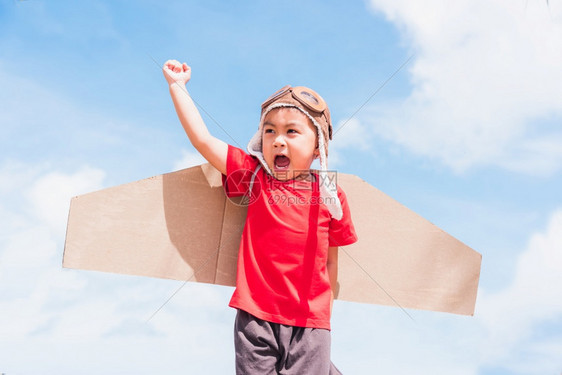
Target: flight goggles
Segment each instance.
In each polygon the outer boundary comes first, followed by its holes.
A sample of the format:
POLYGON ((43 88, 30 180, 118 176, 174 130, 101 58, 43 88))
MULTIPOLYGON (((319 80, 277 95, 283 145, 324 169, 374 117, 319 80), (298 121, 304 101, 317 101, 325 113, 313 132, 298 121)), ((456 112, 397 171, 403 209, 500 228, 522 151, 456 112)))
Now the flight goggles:
POLYGON ((290 93, 293 98, 305 107, 305 109, 312 111, 311 115, 323 116, 326 122, 328 129, 328 135, 329 139, 332 139, 332 128, 330 114, 327 104, 321 96, 312 89, 302 86, 292 87, 288 85, 282 88, 269 97, 269 98, 261 104, 262 112, 270 105, 289 93, 290 93))

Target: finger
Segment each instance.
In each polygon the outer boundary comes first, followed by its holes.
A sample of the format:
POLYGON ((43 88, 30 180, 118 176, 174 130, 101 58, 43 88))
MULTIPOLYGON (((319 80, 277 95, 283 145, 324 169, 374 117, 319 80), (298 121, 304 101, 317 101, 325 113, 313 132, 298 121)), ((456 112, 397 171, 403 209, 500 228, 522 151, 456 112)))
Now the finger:
POLYGON ((175 67, 181 64, 176 60, 167 60, 164 64, 164 66, 171 68, 175 67))
POLYGON ((163 71, 168 74, 173 74, 175 72, 174 67, 173 65, 163 66, 163 71))

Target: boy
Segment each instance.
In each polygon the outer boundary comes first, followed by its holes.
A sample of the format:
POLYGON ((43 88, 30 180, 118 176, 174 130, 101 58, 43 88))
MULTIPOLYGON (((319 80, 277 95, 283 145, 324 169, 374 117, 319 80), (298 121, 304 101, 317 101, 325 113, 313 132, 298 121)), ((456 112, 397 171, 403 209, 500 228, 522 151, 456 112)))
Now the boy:
POLYGON ((191 71, 187 65, 171 59, 164 64, 163 69, 178 116, 192 144, 222 174, 225 189, 228 196, 249 194, 250 200, 239 252, 236 287, 229 305, 238 310, 235 325, 236 374, 339 374, 330 360, 330 317, 337 281, 337 258, 338 246, 349 245, 357 240, 344 193, 327 174, 327 152, 332 130, 329 110, 323 99, 310 88, 285 86, 262 104, 262 114, 258 130, 248 145, 249 155, 240 149, 229 145, 211 135, 185 88, 186 83, 190 80, 191 71), (321 170, 317 173, 310 170, 311 163, 319 157, 321 170))

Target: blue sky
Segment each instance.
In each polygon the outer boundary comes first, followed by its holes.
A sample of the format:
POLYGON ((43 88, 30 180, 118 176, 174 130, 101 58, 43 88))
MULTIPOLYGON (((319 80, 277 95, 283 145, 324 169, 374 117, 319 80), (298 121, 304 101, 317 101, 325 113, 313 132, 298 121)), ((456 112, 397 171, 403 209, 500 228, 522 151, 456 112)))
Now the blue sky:
POLYGON ((398 308, 335 302, 333 324, 333 361, 346 374, 559 374, 562 370, 562 190, 562 53, 562 5, 555 1, 438 1, 302 2, 150 1, 11 1, 0 2, 0 311, 0 371, 7 374, 180 373, 233 373, 232 312, 227 305, 232 289, 189 283, 147 324, 146 320, 180 286, 182 282, 61 269, 69 197, 201 163, 177 120, 160 67, 168 59, 183 60, 193 67, 190 93, 220 125, 204 115, 211 132, 226 141, 244 147, 258 125, 259 103, 284 84, 311 86, 328 101, 337 129, 412 55, 411 61, 338 131, 330 150, 331 166, 343 172, 356 174, 483 254, 483 265, 475 317, 410 310, 414 323, 398 308))

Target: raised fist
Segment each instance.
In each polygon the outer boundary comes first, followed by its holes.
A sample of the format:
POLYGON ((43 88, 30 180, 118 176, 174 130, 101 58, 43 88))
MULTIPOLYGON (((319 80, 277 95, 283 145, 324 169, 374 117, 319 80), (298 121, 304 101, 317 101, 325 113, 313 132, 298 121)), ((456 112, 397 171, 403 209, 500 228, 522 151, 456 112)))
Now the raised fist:
POLYGON ((189 81, 191 77, 191 69, 185 62, 183 64, 176 60, 169 60, 164 63, 162 70, 165 78, 170 85, 174 83, 185 85, 189 81))

